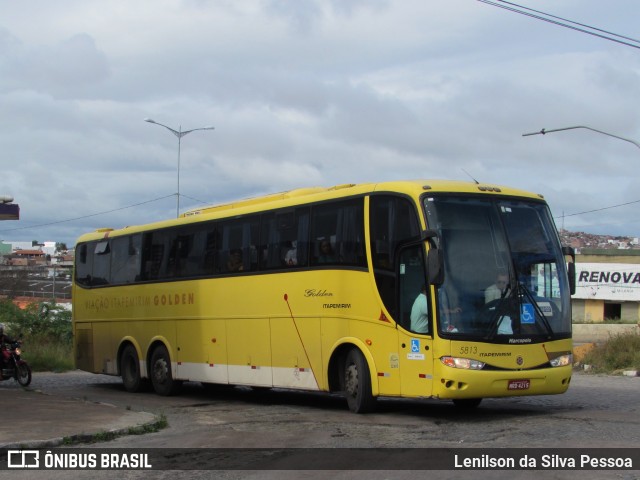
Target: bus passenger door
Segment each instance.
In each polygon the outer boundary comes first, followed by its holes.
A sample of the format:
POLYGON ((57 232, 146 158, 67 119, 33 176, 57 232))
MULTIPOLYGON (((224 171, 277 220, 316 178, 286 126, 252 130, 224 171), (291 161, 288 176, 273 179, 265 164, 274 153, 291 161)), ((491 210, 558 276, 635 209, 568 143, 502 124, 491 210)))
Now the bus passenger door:
POLYGON ((430 397, 432 393, 433 371, 433 321, 431 297, 426 282, 426 278, 423 244, 408 247, 402 250, 399 257, 398 276, 399 301, 398 308, 398 340, 399 364, 401 383, 401 395, 411 397, 430 397), (417 318, 412 327, 411 315, 415 303, 416 305, 414 316, 424 315, 422 319, 417 318))

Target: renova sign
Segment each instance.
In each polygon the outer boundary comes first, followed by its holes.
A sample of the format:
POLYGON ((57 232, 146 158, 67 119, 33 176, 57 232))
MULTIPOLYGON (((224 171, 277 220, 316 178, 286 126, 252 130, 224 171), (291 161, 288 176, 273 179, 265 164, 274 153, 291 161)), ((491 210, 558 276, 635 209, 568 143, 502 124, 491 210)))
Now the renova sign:
POLYGON ((628 301, 640 301, 640 264, 612 264, 590 263, 576 263, 576 274, 577 286, 574 298, 583 299, 615 300, 628 301))

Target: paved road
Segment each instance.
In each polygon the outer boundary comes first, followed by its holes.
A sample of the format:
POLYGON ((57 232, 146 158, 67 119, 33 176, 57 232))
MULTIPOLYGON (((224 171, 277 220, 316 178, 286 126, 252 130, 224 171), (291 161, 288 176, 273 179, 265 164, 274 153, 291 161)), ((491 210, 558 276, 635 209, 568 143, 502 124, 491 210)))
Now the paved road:
MULTIPOLYGON (((447 402, 434 401, 386 400, 379 402, 379 412, 368 415, 354 415, 347 410, 344 400, 336 396, 285 391, 256 391, 246 388, 219 388, 209 392, 197 384, 187 384, 181 396, 166 398, 151 393, 131 394, 125 392, 118 378, 74 372, 66 374, 38 374, 34 376, 33 387, 60 398, 75 398, 90 402, 104 402, 129 411, 143 411, 167 417, 169 427, 161 431, 141 436, 126 436, 94 446, 103 447, 179 447, 184 448, 215 447, 325 447, 343 449, 348 447, 421 448, 446 447, 519 447, 523 448, 550 447, 556 448, 623 447, 640 448, 640 378, 601 376, 576 374, 567 393, 560 396, 527 397, 485 400, 479 409, 471 412, 460 412, 447 402)), ((582 480, 608 478, 628 480, 640 478, 638 472, 475 472, 472 478, 578 478, 582 480)), ((332 478, 416 478, 432 476, 433 472, 371 472, 363 477, 363 472, 333 472, 332 478)), ((227 471, 214 478, 300 478, 293 472, 249 472, 227 471)), ((466 478, 463 472, 437 471, 438 479, 466 478)), ((305 472, 305 478, 327 478, 326 472, 305 472)), ((211 478, 211 472, 190 472, 190 478, 211 478)), ((174 478, 159 472, 151 472, 157 478, 174 478)), ((126 472, 124 478, 137 478, 135 472, 126 472)), ((48 479, 70 478, 52 473, 48 479)))
POLYGON ((640 447, 640 378, 575 374, 569 391, 565 395, 495 399, 486 399, 476 411, 460 413, 451 403, 434 400, 380 400, 378 412, 368 415, 354 415, 348 411, 344 400, 338 396, 301 392, 222 387, 206 390, 198 384, 186 384, 180 396, 166 398, 149 393, 130 394, 124 391, 119 378, 75 372, 66 374, 35 374, 32 386, 52 394, 111 404, 130 410, 165 414, 171 427, 161 432, 134 439, 125 437, 111 443, 120 446, 144 443, 148 446, 234 447, 239 444, 254 447, 370 447, 491 446, 502 447, 519 446, 528 447, 563 446, 604 447, 640 447))

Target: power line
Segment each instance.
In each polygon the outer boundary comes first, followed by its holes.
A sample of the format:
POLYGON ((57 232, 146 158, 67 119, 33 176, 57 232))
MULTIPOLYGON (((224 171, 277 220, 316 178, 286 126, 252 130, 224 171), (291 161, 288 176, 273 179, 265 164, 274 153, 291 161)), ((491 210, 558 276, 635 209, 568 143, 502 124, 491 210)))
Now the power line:
POLYGON ((637 201, 633 201, 620 204, 617 205, 609 206, 582 212, 569 214, 565 215, 565 214, 554 218, 564 218, 574 216, 597 212, 601 211, 615 208, 629 205, 637 203, 640 203, 640 200, 635 200, 637 201))
POLYGON ((497 0, 502 3, 488 0, 477 0, 477 1, 506 10, 570 29, 608 40, 621 44, 635 48, 640 49, 640 41, 629 37, 624 36, 601 29, 562 18, 522 6, 503 0, 497 0), (620 39, 630 40, 630 42, 625 41, 620 39))
POLYGON ((194 201, 204 205, 209 205, 212 203, 210 202, 206 202, 193 197, 188 196, 183 194, 180 196, 194 201))
POLYGON ((41 224, 15 228, 4 230, 0 230, 0 233, 10 232, 14 231, 38 228, 48 226, 69 222, 80 220, 97 216, 115 212, 131 208, 165 199, 173 196, 176 194, 171 194, 165 196, 150 200, 145 201, 130 205, 106 211, 95 213, 73 218, 62 220, 41 224))
POLYGON ((505 0, 497 0, 503 3, 508 4, 520 8, 544 15, 553 18, 574 24, 583 27, 618 37, 624 39, 638 43, 640 43, 640 40, 625 36, 614 33, 609 31, 594 27, 567 19, 537 10, 510 2, 505 0))

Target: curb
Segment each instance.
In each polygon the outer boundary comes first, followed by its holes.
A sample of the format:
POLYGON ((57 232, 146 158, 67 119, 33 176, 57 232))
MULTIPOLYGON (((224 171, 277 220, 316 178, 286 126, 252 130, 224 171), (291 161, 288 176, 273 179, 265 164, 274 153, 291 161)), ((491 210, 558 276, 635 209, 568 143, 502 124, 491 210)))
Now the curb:
POLYGON ((0 448, 9 449, 41 448, 56 447, 63 445, 68 446, 79 444, 97 443, 103 441, 109 441, 119 437, 131 435, 139 435, 166 428, 167 424, 165 419, 156 416, 152 421, 133 427, 127 427, 105 431, 103 430, 93 433, 87 433, 75 434, 63 437, 59 437, 43 440, 33 440, 17 443, 1 444, 0 448))
POLYGON ((22 426, 16 424, 14 429, 8 425, 0 426, 0 448, 44 448, 109 441, 122 436, 143 434, 155 432, 167 427, 166 416, 143 411, 137 411, 117 407, 108 403, 91 401, 74 396, 61 396, 33 388, 25 388, 6 390, 13 393, 3 399, 7 411, 13 411, 18 407, 30 412, 22 426))

